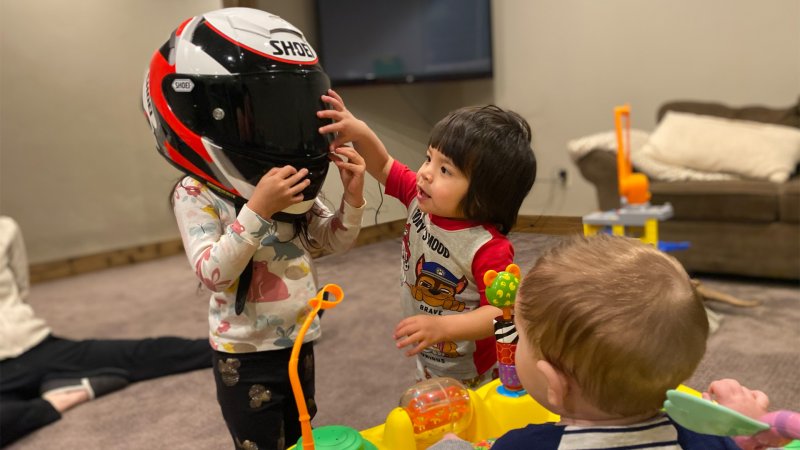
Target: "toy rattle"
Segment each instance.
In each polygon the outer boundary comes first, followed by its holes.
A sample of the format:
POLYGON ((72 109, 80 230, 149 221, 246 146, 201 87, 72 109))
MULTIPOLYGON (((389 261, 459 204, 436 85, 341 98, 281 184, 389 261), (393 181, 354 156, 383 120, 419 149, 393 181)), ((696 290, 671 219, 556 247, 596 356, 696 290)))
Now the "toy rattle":
POLYGON ((664 405, 667 414, 676 422, 688 429, 699 433, 722 436, 733 436, 737 444, 744 450, 757 450, 775 447, 782 447, 795 439, 800 439, 800 413, 783 410, 768 413, 757 420, 748 417, 736 411, 709 400, 675 390, 669 390, 664 405))
POLYGON ((521 274, 520 267, 512 263, 507 266, 505 271, 497 272, 491 269, 484 274, 485 291, 488 302, 492 305, 502 310, 502 315, 494 318, 494 325, 499 373, 502 386, 497 389, 506 395, 513 396, 520 396, 526 394, 518 377, 515 366, 515 353, 518 336, 513 320, 513 308, 520 280, 521 274))
POLYGON ((400 399, 400 407, 404 409, 410 418, 418 448, 426 448, 434 443, 443 435, 448 432, 457 434, 463 432, 472 421, 473 409, 468 391, 464 385, 455 379, 447 377, 436 377, 419 382, 407 390, 400 399))

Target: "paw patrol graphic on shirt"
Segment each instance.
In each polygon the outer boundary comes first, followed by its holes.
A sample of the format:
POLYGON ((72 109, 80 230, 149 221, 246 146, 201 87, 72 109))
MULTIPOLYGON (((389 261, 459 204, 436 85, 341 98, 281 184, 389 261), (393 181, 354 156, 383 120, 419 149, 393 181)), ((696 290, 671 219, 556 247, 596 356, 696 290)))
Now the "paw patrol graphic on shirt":
MULTIPOLYGON (((426 262, 423 254, 418 260, 415 268, 416 278, 415 284, 410 287, 413 298, 435 308, 442 308, 446 310, 462 312, 466 303, 456 300, 455 296, 463 291, 467 286, 468 282, 465 276, 458 279, 446 268, 435 262, 426 262)), ((436 314, 435 310, 430 309, 420 304, 420 310, 436 314)))
POLYGON ((436 344, 428 348, 439 356, 450 358, 458 357, 463 355, 457 352, 457 344, 452 341, 444 341, 436 344))

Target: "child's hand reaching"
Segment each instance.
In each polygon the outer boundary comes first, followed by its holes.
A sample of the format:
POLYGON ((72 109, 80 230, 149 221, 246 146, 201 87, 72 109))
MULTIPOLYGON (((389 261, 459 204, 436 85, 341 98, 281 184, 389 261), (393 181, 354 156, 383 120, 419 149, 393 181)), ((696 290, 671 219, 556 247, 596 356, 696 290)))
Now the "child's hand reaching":
POLYGON ((364 187, 364 176, 366 165, 363 157, 356 152, 352 147, 342 146, 333 150, 329 158, 338 168, 344 189, 344 200, 351 206, 358 208, 364 205, 363 189, 364 187))
POLYGON ((358 119, 346 108, 342 99, 335 91, 329 90, 327 95, 322 95, 321 100, 333 109, 322 110, 317 112, 317 116, 324 119, 333 119, 334 123, 320 127, 319 132, 323 134, 332 133, 335 137, 330 147, 332 151, 337 148, 349 142, 356 143, 363 138, 372 134, 372 132, 364 122, 358 119))
POLYGON ((720 404, 736 411, 744 415, 757 420, 763 416, 768 412, 769 400, 767 396, 764 392, 757 390, 751 390, 741 385, 738 381, 731 379, 724 379, 715 381, 710 384, 707 392, 703 393, 704 398, 715 401, 720 404))
POLYGON ((247 203, 247 207, 264 219, 271 219, 272 215, 292 205, 303 201, 303 191, 311 182, 306 177, 309 171, 305 168, 298 170, 291 166, 278 167, 273 168, 260 179, 251 197, 247 203))
POLYGON ((348 142, 352 142, 355 149, 364 159, 366 171, 382 184, 386 183, 387 178, 394 161, 378 137, 363 121, 358 119, 345 107, 343 99, 334 90, 328 90, 326 95, 321 95, 321 100, 331 108, 318 111, 317 116, 322 119, 329 119, 335 122, 321 127, 317 130, 322 134, 332 134, 333 138, 329 151, 334 152, 348 142))
POLYGON ((800 413, 784 410, 768 412, 769 400, 766 394, 761 391, 748 389, 735 380, 731 379, 716 380, 710 384, 707 392, 703 393, 703 397, 709 400, 713 400, 724 406, 769 425, 769 429, 750 436, 737 436, 733 439, 742 450, 762 450, 770 448, 781 448, 795 439, 800 439, 800 413))
POLYGON ((418 315, 403 319, 396 327, 394 333, 397 348, 403 348, 409 346, 414 346, 406 352, 406 356, 412 356, 418 354, 426 348, 430 346, 446 340, 446 335, 443 331, 444 324, 442 318, 438 316, 418 315))

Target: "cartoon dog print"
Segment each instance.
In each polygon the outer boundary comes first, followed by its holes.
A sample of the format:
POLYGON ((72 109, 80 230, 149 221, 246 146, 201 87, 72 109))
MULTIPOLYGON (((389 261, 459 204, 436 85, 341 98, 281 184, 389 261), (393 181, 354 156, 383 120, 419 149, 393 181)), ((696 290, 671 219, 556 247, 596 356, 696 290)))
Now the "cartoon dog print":
POLYGON ((457 344, 452 341, 442 341, 430 347, 435 350, 439 354, 444 357, 453 358, 458 357, 463 355, 457 352, 457 344))
POLYGON ((423 254, 418 260, 416 264, 416 281, 414 285, 410 287, 412 296, 418 301, 422 301, 431 306, 436 307, 441 307, 447 310, 462 312, 466 303, 456 300, 455 295, 464 291, 468 283, 466 277, 458 279, 448 270, 439 264, 434 262, 426 262, 423 254))

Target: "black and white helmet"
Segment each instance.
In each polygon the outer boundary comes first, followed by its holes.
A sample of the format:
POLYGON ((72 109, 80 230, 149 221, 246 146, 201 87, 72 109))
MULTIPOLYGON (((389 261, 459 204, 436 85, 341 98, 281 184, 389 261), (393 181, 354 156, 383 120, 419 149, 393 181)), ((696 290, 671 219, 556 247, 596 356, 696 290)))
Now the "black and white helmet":
POLYGON ((271 168, 287 165, 308 169, 311 183, 304 191, 304 201, 284 211, 290 215, 303 214, 310 209, 323 184, 329 165, 327 156, 330 138, 319 133, 318 128, 329 122, 316 117, 316 112, 326 107, 319 98, 330 86, 329 79, 321 67, 316 54, 300 30, 276 15, 250 8, 225 8, 191 18, 182 23, 153 55, 143 85, 143 107, 157 141, 158 151, 174 166, 232 198, 249 199, 258 180, 271 168))

